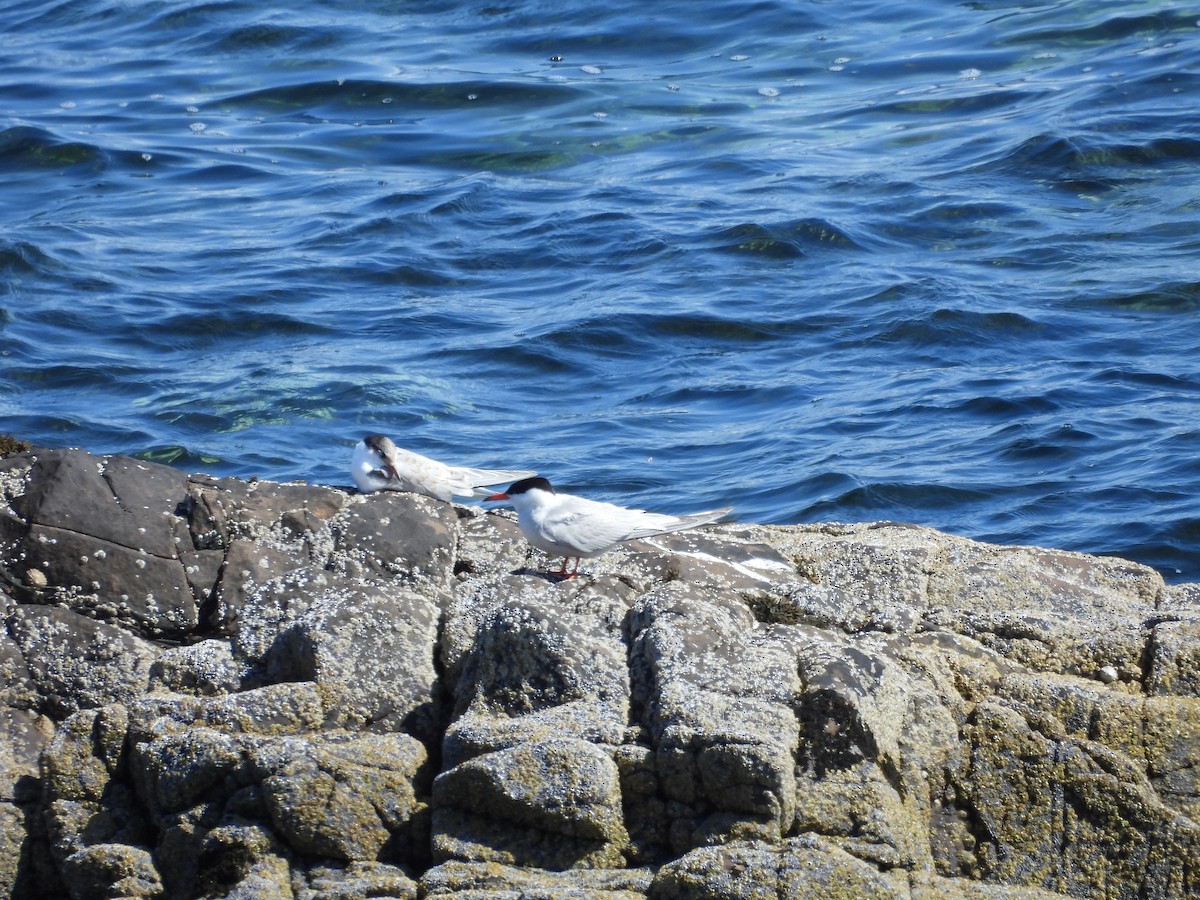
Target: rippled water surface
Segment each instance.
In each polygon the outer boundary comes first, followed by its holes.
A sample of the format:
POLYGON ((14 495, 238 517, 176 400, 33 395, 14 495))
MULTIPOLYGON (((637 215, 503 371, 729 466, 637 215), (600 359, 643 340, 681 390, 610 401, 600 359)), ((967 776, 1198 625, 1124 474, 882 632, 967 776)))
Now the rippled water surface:
POLYGON ((610 2, 302 2, 285 11, 247 0, 201 3, 118 0, 0 2, 0 429, 40 444, 134 454, 194 471, 347 484, 350 447, 368 430, 452 462, 536 468, 564 489, 679 513, 732 503, 741 519, 779 523, 889 519, 925 524, 979 539, 1117 554, 1158 567, 1169 580, 1200 580, 1200 84, 1200 11, 1165 2, 610 2))

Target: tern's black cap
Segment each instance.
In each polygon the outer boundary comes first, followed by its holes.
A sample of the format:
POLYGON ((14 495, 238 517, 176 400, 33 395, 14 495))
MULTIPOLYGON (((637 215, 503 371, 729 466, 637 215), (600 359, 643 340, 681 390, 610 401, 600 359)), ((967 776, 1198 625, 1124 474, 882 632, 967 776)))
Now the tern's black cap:
POLYGON ((539 489, 554 494, 554 490, 550 483, 547 479, 540 477, 530 477, 515 482, 504 492, 510 496, 516 494, 522 494, 534 489, 539 489))

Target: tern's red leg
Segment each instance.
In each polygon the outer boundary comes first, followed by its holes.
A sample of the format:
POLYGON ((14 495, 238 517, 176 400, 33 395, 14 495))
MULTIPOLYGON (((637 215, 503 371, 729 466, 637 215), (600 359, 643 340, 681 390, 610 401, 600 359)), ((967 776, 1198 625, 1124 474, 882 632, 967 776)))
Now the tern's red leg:
POLYGON ((567 567, 570 557, 564 557, 562 567, 554 574, 567 580, 577 577, 578 573, 578 567, 582 557, 574 557, 574 566, 571 572, 567 574, 567 567))

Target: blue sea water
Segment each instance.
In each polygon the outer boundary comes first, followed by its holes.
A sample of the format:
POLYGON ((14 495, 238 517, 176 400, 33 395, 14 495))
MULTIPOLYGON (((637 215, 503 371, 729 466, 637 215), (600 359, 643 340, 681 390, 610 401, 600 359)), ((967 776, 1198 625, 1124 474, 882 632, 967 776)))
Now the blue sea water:
POLYGON ((0 0, 0 429, 39 444, 136 455, 194 471, 347 485, 350 447, 370 430, 450 462, 538 469, 564 490, 677 513, 732 503, 740 520, 780 523, 887 519, 920 523, 969 537, 1119 555, 1157 567, 1171 581, 1200 579, 1200 10, 1184 4, 1106 0, 581 2, 336 0, 275 8, 250 0, 0 0))

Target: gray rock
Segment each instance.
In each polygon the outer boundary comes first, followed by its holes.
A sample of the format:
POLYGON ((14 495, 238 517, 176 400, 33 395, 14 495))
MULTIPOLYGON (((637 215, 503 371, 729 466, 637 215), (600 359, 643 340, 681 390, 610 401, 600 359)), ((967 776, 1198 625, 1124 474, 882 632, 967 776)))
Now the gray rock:
POLYGON ((997 686, 996 698, 1013 704, 1034 723, 1053 722, 1054 733, 1095 742, 1125 758, 1144 773, 1159 802, 1192 820, 1200 820, 1200 703, 1191 698, 1140 695, 1096 684, 1080 684, 1072 679, 1044 673, 1010 673, 997 686))
POLYGON ((90 535, 33 524, 25 541, 25 560, 44 576, 45 588, 41 594, 89 616, 114 623, 143 636, 177 638, 191 632, 198 625, 198 608, 182 562, 177 558, 164 558, 102 541, 90 535))
POLYGON ((59 875, 74 897, 119 896, 160 896, 161 881, 150 853, 155 832, 125 780, 127 765, 125 742, 128 721, 124 707, 115 706, 79 712, 64 722, 42 757, 45 816, 50 844, 59 875))
POLYGON ((198 616, 201 610, 209 605, 215 593, 225 561, 224 551, 212 549, 185 550, 181 549, 179 557, 187 583, 191 590, 198 616))
POLYGON ((139 696, 148 688, 150 668, 159 651, 156 646, 118 627, 57 607, 23 605, 16 609, 9 622, 9 631, 27 664, 30 678, 38 693, 40 706, 57 719, 81 709, 96 708, 114 702, 126 702, 139 696))
MULTIPOLYGON (((23 654, 19 645, 6 632, 0 632, 0 704, 9 706, 28 707, 36 704, 36 690, 23 654)), ((5 620, 9 620, 15 613, 15 605, 5 612, 5 620)))
POLYGON ((326 704, 336 712, 330 726, 350 728, 369 728, 374 731, 406 731, 426 741, 436 742, 444 729, 445 710, 435 656, 441 610, 427 595, 402 587, 358 585, 324 592, 284 634, 282 642, 276 647, 273 667, 288 672, 292 678, 315 682, 326 692, 326 704))
POLYGON ((8 801, 0 801, 0 895, 11 898, 18 895, 18 890, 31 893, 23 882, 28 880, 22 872, 22 858, 25 853, 24 847, 30 840, 26 824, 27 813, 18 806, 8 801))
POLYGON ((629 692, 623 624, 628 611, 620 584, 601 586, 568 582, 554 587, 537 578, 525 578, 522 585, 490 584, 468 602, 469 610, 458 604, 450 609, 445 650, 448 677, 454 679, 455 713, 460 716, 471 709, 502 710, 503 717, 512 718, 585 698, 625 707, 629 692), (606 595, 609 587, 616 599, 606 595))
POLYGON ((908 879, 902 870, 888 873, 855 858, 818 836, 803 836, 778 842, 740 842, 696 849, 661 867, 647 895, 653 900, 712 900, 719 897, 734 900, 770 900, 781 897, 834 897, 908 900, 909 894, 908 879))
MULTIPOLYGON (((451 606, 443 632, 443 655, 448 683, 454 685, 455 718, 442 742, 442 767, 447 779, 455 780, 457 767, 479 757, 568 737, 586 742, 619 767, 619 747, 629 736, 629 688, 624 631, 628 608, 620 598, 619 583, 566 582, 552 586, 538 577, 484 583, 464 601, 451 606)), ((475 858, 476 841, 443 841, 439 848, 445 857, 475 858)), ((589 787, 597 794, 607 794, 613 787, 607 784, 589 787)), ((538 854, 546 839, 525 841, 538 854)), ((455 815, 468 817, 475 811, 467 805, 455 815)), ((569 851, 586 854, 596 849, 589 845, 569 851)), ((551 858, 563 852, 549 840, 551 858)), ((606 766, 595 773, 612 774, 606 766)), ((474 768, 466 778, 480 776, 474 768)))
POLYGON ((63 861, 62 868, 64 881, 72 897, 78 900, 89 900, 98 897, 145 898, 158 898, 164 896, 163 886, 150 852, 146 849, 119 843, 89 845, 70 855, 63 861))
POLYGON ((463 578, 482 578, 493 579, 522 569, 532 554, 531 548, 525 543, 515 519, 499 510, 487 511, 478 507, 459 507, 458 540, 455 574, 463 578))
POLYGON ((53 724, 46 718, 23 709, 0 706, 0 896, 15 898, 34 897, 40 884, 52 884, 56 881, 40 821, 38 805, 41 795, 39 756, 53 735, 53 724))
POLYGON ((18 482, 7 482, 5 521, 20 521, 22 530, 8 528, 8 541, 0 541, 0 566, 11 568, 11 580, 22 585, 27 599, 55 603, 127 627, 142 636, 177 638, 193 630, 198 622, 196 598, 179 555, 181 550, 190 550, 179 511, 186 496, 186 477, 174 469, 123 457, 95 457, 80 450, 29 452, 27 476, 18 482))
POLYGON ((323 694, 315 684, 305 682, 273 685, 209 698, 172 695, 149 695, 129 706, 130 740, 136 742, 153 740, 160 736, 178 734, 195 727, 208 727, 229 733, 262 736, 291 735, 320 732, 327 716, 323 694))
MULTIPOLYGON (((28 531, 28 524, 14 513, 11 509, 0 505, 0 559, 8 560, 10 565, 21 559, 20 550, 28 531)), ((3 477, 4 472, 0 469, 0 502, 5 502, 3 477)), ((5 579, 15 584, 17 583, 16 572, 5 573, 5 579)), ((24 485, 24 480, 18 480, 19 485, 24 485)), ((6 461, 0 459, 0 464, 6 461)))
MULTIPOLYGON (((1152 623, 1151 639, 1148 651, 1148 666, 1145 674, 1146 690, 1151 694, 1200 697, 1200 585, 1179 585, 1165 589, 1158 605, 1158 614, 1152 623)), ((1117 672, 1126 682, 1134 680, 1135 673, 1131 666, 1124 671, 1117 672)))
MULTIPOLYGON (((66 721, 43 757, 43 780, 53 848, 65 879, 89 897, 136 888, 151 897, 159 881, 168 896, 189 896, 207 886, 220 885, 222 891, 258 891, 266 885, 287 886, 294 848, 295 828, 277 835, 270 826, 245 818, 249 815, 270 823, 273 801, 290 791, 297 811, 313 808, 307 790, 314 786, 285 765, 314 740, 326 745, 334 739, 316 736, 326 715, 314 686, 283 685, 211 698, 161 696, 138 701, 127 710, 119 705, 77 714, 66 721), (129 862, 153 858, 153 878, 144 865, 129 862), (127 845, 133 855, 121 855, 112 845, 127 845)), ((414 783, 417 764, 409 764, 384 785, 363 777, 351 796, 377 795, 381 808, 394 812, 414 783)), ((341 741, 357 751, 361 769, 374 763, 361 747, 372 741, 399 741, 423 760, 423 748, 410 738, 399 735, 341 741)), ((336 770, 338 778, 356 784, 350 763, 336 770)), ((395 825, 411 841, 412 801, 407 821, 395 825)), ((397 768, 398 754, 384 754, 389 771, 397 768)), ((301 815, 295 829, 310 820, 301 815)))
POLYGON ((262 659, 286 625, 297 618, 312 600, 312 594, 307 589, 309 580, 316 577, 318 590, 324 586, 320 583, 329 578, 298 555, 276 546, 248 539, 234 539, 226 549, 221 578, 214 592, 214 612, 210 623, 219 634, 232 637, 239 657, 256 662, 262 659))
POLYGON ((858 900, 1055 900, 1066 895, 1043 890, 938 877, 928 872, 906 873, 902 870, 880 870, 851 856, 818 835, 801 835, 776 844, 741 842, 722 846, 699 848, 662 867, 648 891, 649 900, 773 900, 780 897, 828 897, 858 900))
POLYGON ((246 481, 231 478, 215 479, 195 475, 190 482, 187 497, 181 509, 186 515, 193 546, 197 550, 227 548, 233 540, 240 538, 258 541, 294 541, 304 538, 302 532, 318 532, 343 509, 349 499, 344 492, 300 483, 282 483, 256 480, 246 481))
POLYGON ((589 867, 621 867, 627 838, 622 819, 619 772, 610 755, 586 741, 564 738, 528 742, 471 759, 440 775, 434 782, 434 852, 436 856, 487 860, 546 868, 565 868, 586 861, 589 867), (490 832, 491 841, 485 846, 475 838, 481 831, 490 832), (502 829, 488 828, 491 823, 505 823, 502 829))
POLYGON ((426 758, 424 747, 410 736, 398 735, 332 735, 320 739, 275 741, 260 747, 255 755, 255 768, 270 773, 262 781, 263 799, 277 833, 296 851, 312 856, 345 861, 372 861, 382 858, 405 863, 423 863, 427 858, 429 841, 427 803, 416 795, 422 784, 426 758))
POLYGON ((322 865, 309 870, 307 874, 307 884, 296 891, 296 900, 364 900, 368 898, 389 898, 393 900, 418 900, 418 884, 401 869, 395 866, 379 863, 357 862, 342 866, 322 865))
POLYGON ((53 734, 53 725, 47 718, 27 710, 0 705, 0 801, 20 803, 27 803, 37 798, 40 755, 53 734))
POLYGON ((930 584, 930 608, 925 627, 934 626, 973 637, 1017 663, 1034 669, 1092 676, 1105 665, 1139 673, 1147 636, 1147 622, 1152 618, 1164 586, 1161 577, 1151 569, 1122 560, 1034 548, 1004 548, 964 542, 950 566, 941 566, 930 584))
POLYGON ((665 582, 676 582, 754 597, 765 591, 795 582, 797 574, 794 564, 775 549, 746 530, 730 526, 717 533, 706 529, 691 530, 633 542, 613 562, 625 576, 635 575, 640 583, 647 586, 665 582))
POLYGON ((795 709, 799 690, 795 652, 774 632, 759 628, 746 604, 710 591, 673 582, 641 598, 635 610, 633 658, 634 698, 649 731, 662 795, 668 800, 669 844, 677 854, 718 839, 719 834, 778 840, 790 827, 795 814, 795 757, 800 735, 795 709))
POLYGON ((414 494, 384 491, 366 495, 357 495, 349 498, 347 512, 337 520, 337 547, 347 562, 354 565, 352 575, 361 572, 368 575, 399 576, 418 583, 427 581, 438 587, 447 584, 453 571, 457 528, 457 516, 452 505, 414 494))
POLYGON ((335 898, 397 896, 638 898, 823 896, 1043 900, 1056 896, 1169 898, 1192 895, 1200 852, 1200 585, 1170 585, 1133 563, 1034 548, 996 547, 898 523, 795 526, 725 525, 631 544, 586 564, 581 578, 560 582, 545 571, 559 562, 529 550, 510 515, 401 495, 182 475, 128 459, 40 449, 0 461, 0 613, 0 887, 19 900, 40 896, 335 898))
POLYGON ((186 496, 186 476, 176 469, 123 457, 95 457, 81 450, 31 451, 33 463, 29 472, 27 490, 10 501, 14 511, 29 524, 91 536, 96 539, 161 558, 177 558, 177 542, 180 520, 175 513, 186 496))
POLYGON ((845 851, 885 868, 927 869, 935 864, 931 835, 936 830, 932 800, 945 790, 943 773, 957 766, 958 722, 937 694, 937 680, 913 662, 928 663, 924 646, 910 644, 908 636, 869 635, 854 644, 829 632, 798 626, 790 630, 803 684, 799 702, 800 738, 795 831, 826 833, 845 851))
POLYGON ((911 632, 928 606, 929 572, 941 536, 928 530, 888 523, 852 528, 799 526, 791 531, 774 530, 784 544, 799 577, 783 584, 780 590, 755 599, 754 609, 763 621, 810 625, 824 629, 836 629, 854 633, 870 631, 911 632))
POLYGON ((100 802, 105 799, 112 777, 124 769, 126 754, 125 742, 128 725, 128 712, 123 706, 115 705, 100 709, 84 711, 73 715, 60 726, 42 757, 41 763, 43 788, 51 800, 100 802))
POLYGON ((615 748, 627 739, 629 688, 624 631, 628 607, 608 591, 584 582, 549 583, 535 576, 479 584, 472 600, 450 607, 443 648, 448 678, 453 680, 456 717, 443 742, 443 773, 435 783, 435 854, 442 858, 481 859, 553 868, 580 862, 621 861, 630 844, 622 820, 621 772, 615 748))
MULTIPOLYGON (((1157 623, 1153 628, 1147 677, 1148 692, 1162 696, 1179 696, 1200 697, 1200 617, 1189 617, 1183 620, 1157 623)), ((1127 680, 1134 680, 1135 675, 1132 667, 1127 667, 1124 673, 1115 669, 1118 679, 1124 674, 1127 680)))
POLYGON ((556 871, 491 863, 474 863, 454 861, 441 864, 427 871, 421 879, 420 886, 424 897, 485 898, 508 898, 528 900, 643 900, 652 882, 653 872, 647 869, 576 869, 556 871))
POLYGON ((169 731, 149 740, 136 740, 131 749, 134 777, 139 796, 157 819, 183 811, 207 802, 226 802, 234 791, 253 782, 248 756, 256 742, 221 730, 209 727, 191 727, 177 732, 169 731))
POLYGON ((293 874, 297 861, 266 827, 235 819, 218 825, 205 833, 197 855, 195 884, 185 896, 220 897, 226 900, 294 900, 293 874))
POLYGON ((231 641, 223 639, 207 639, 190 645, 168 648, 159 655, 150 668, 150 693, 160 692, 209 696, 232 693, 247 685, 251 672, 250 664, 235 658, 231 641))
POLYGON ((981 703, 965 734, 972 753, 961 787, 987 839, 977 850, 982 862, 996 880, 1056 890, 1073 896, 1096 895, 1094 873, 1102 871, 1117 883, 1127 884, 1130 896, 1178 897, 1193 880, 1195 860, 1200 859, 1200 826, 1162 805, 1142 769, 1102 744, 1061 733, 1055 720, 1032 715, 1015 703, 989 699, 981 703))

